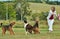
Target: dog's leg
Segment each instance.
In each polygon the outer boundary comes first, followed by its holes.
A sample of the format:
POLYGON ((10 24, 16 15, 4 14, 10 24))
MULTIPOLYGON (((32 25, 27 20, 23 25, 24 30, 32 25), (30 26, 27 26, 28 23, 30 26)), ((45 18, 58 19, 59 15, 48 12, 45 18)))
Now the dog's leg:
POLYGON ((26 32, 26 36, 28 34, 27 30, 26 32))
POLYGON ((34 27, 33 30, 34 34, 36 34, 36 29, 34 27))
POLYGON ((25 33, 27 36, 28 32, 27 28, 25 28, 25 29, 25 33))
POLYGON ((39 28, 37 28, 37 33, 40 34, 39 28))
POLYGON ((25 30, 25 34, 27 35, 28 33, 29 32, 25 30))
POLYGON ((38 28, 34 28, 34 34, 39 34, 40 33, 38 28))
POLYGON ((15 35, 13 30, 11 29, 12 36, 13 35, 15 35))
POLYGON ((29 33, 32 34, 32 30, 29 30, 29 33))
POLYGON ((9 28, 10 34, 11 35, 15 35, 12 28, 11 27, 9 28))
POLYGON ((6 31, 6 30, 3 26, 2 31, 2 35, 5 35, 6 31))

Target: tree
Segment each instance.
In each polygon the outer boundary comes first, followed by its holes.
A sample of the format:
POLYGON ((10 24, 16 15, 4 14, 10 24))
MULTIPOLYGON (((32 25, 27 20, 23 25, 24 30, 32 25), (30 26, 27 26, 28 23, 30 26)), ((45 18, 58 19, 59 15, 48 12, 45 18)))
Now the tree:
POLYGON ((0 19, 5 19, 6 15, 5 17, 6 11, 6 9, 5 6, 6 8, 5 3, 1 2, 0 2, 0 19))
POLYGON ((26 15, 30 14, 29 11, 30 13, 29 8, 30 10, 28 2, 25 0, 16 0, 16 6, 17 18, 19 15, 19 20, 23 20, 26 19, 25 16, 26 15))

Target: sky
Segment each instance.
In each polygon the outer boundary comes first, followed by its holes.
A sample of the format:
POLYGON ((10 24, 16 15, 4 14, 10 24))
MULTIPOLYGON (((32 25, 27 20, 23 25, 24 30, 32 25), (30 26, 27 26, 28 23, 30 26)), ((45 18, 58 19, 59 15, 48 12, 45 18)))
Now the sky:
POLYGON ((49 0, 52 1, 59 1, 60 3, 60 0, 49 0))

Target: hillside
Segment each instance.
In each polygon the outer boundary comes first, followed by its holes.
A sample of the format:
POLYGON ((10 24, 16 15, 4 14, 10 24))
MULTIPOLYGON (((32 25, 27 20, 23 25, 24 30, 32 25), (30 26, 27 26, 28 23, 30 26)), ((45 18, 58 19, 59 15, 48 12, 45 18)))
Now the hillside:
POLYGON ((60 5, 51 5, 43 3, 31 3, 30 1, 29 5, 30 3, 30 7, 33 13, 37 13, 49 11, 51 6, 55 6, 56 8, 57 13, 60 13, 60 5))

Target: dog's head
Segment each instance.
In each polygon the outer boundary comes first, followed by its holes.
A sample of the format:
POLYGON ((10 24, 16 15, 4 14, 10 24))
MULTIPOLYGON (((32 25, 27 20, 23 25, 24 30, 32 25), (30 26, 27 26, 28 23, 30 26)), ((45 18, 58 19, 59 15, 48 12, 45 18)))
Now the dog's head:
POLYGON ((24 20, 24 23, 27 23, 27 20, 24 20))
POLYGON ((10 23, 10 25, 12 26, 16 23, 14 22, 10 23))

